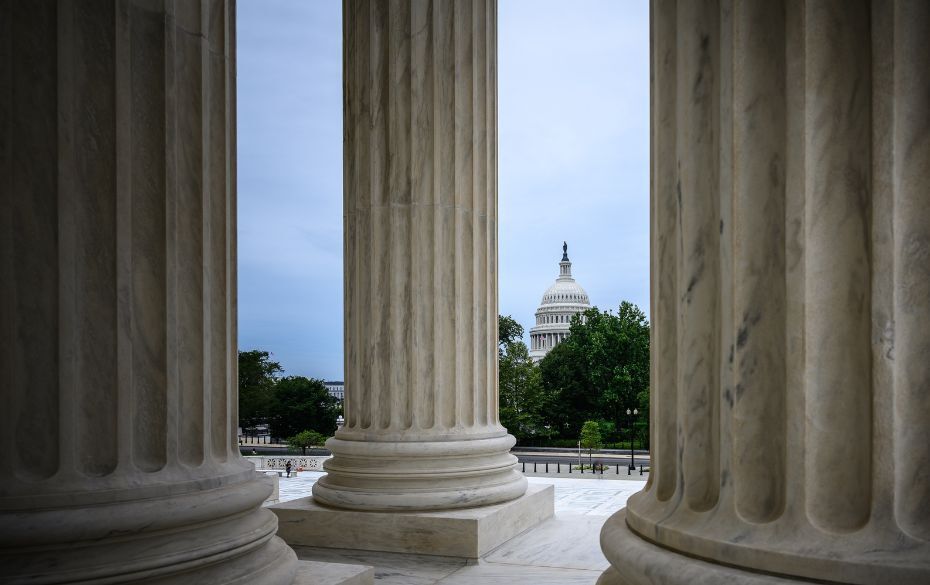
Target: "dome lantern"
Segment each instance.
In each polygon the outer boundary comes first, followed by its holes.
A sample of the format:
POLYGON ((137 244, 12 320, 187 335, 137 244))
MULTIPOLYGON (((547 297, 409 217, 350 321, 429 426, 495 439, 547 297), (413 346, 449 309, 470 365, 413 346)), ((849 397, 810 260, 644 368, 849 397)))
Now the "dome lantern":
POLYGON ((567 279, 571 280, 571 263, 568 257, 567 252, 567 242, 563 241, 563 254, 562 259, 560 262, 560 271, 559 280, 567 279))

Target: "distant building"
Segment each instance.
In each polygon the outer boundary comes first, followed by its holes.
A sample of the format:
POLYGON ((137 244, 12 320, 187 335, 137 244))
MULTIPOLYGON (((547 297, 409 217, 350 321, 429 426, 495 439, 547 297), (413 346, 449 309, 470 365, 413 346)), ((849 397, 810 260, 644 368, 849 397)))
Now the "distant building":
POLYGON ((568 337, 571 320, 573 316, 591 308, 587 292, 572 278, 570 261, 567 254, 567 243, 563 243, 563 256, 559 263, 560 273, 555 283, 547 289, 535 314, 536 324, 530 331, 531 342, 529 355, 536 364, 557 344, 568 337))
POLYGON ((329 393, 340 401, 344 401, 344 381, 324 381, 324 385, 327 389, 329 393))

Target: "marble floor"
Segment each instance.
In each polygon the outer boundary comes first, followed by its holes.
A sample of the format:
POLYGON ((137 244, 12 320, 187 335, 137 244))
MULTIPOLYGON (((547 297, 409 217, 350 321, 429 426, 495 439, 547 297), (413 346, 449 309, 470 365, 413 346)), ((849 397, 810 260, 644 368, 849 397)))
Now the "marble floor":
MULTIPOLYGON (((455 558, 333 549, 295 547, 300 559, 308 560, 370 565, 375 567, 375 582, 385 585, 464 585, 468 584, 509 585, 536 584, 593 585, 608 564, 599 548, 599 532, 608 516, 624 506, 628 497, 643 487, 643 480, 612 481, 597 479, 574 479, 547 477, 528 477, 528 482, 555 485, 555 516, 532 529, 512 539, 486 555, 476 564, 455 558)), ((297 478, 280 478, 280 502, 308 496, 311 486, 323 473, 303 472, 297 478)))

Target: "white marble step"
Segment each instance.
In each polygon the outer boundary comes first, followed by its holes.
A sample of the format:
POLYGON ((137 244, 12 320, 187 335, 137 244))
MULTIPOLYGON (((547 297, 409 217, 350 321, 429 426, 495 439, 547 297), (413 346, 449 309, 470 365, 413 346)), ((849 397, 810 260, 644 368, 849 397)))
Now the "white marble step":
POLYGON ((300 561, 296 578, 293 585, 374 585, 374 571, 373 567, 361 565, 323 562, 315 561, 300 561))

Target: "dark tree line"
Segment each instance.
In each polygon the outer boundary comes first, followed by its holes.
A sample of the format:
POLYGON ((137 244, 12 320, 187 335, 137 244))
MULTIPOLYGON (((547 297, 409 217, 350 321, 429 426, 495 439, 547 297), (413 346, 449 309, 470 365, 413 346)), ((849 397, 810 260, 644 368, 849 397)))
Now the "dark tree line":
MULTIPOLYGON (((533 364, 523 340, 524 328, 509 316, 499 316, 499 386, 501 423, 523 444, 577 441, 586 421, 596 421, 602 437, 609 443, 635 436, 640 445, 648 442, 649 374, 649 325, 643 312, 631 303, 623 302, 616 313, 591 309, 573 318, 568 337, 548 353, 538 366, 533 364), (626 409, 639 410, 632 434, 626 409)), ((239 351, 239 420, 244 432, 267 423, 272 437, 288 439, 308 430, 330 437, 335 431, 340 407, 338 400, 329 394, 322 381, 299 376, 280 376, 282 369, 265 350, 239 351)), ((301 443, 312 444, 309 438, 301 443)))
POLYGON ((499 318, 500 408, 502 424, 523 443, 544 443, 550 440, 577 440, 586 421, 598 421, 601 435, 608 441, 628 440, 633 435, 640 444, 648 442, 649 392, 649 325, 643 312, 632 303, 623 302, 616 313, 591 309, 572 319, 569 336, 546 355, 537 367, 532 364, 522 338, 523 329, 508 316, 499 318), (632 429, 626 410, 636 408, 639 412, 632 429))
POLYGON ((336 420, 340 410, 339 401, 329 393, 321 380, 297 376, 278 377, 282 370, 280 364, 271 360, 269 352, 260 350, 239 351, 239 421, 244 433, 262 424, 267 424, 272 437, 286 439, 310 430, 329 437, 336 431, 336 420))
POLYGON ((522 341, 524 328, 509 316, 499 316, 499 353, 498 357, 499 375, 499 414, 501 422, 515 437, 548 437, 551 431, 546 428, 546 419, 545 414, 549 406, 542 388, 539 369, 534 366, 529 356, 527 347, 522 341))

